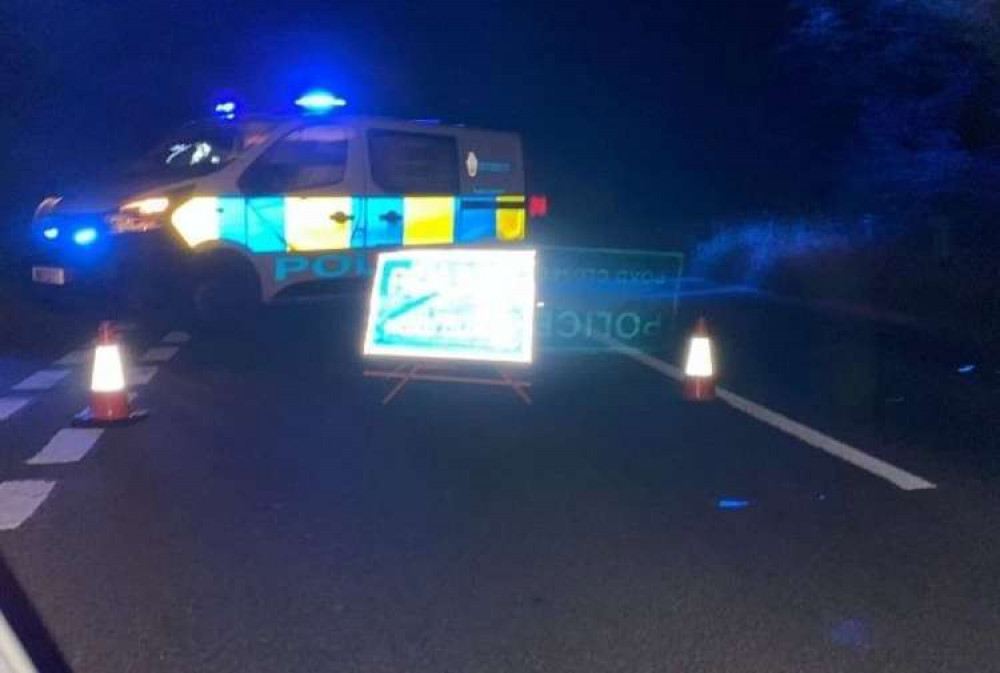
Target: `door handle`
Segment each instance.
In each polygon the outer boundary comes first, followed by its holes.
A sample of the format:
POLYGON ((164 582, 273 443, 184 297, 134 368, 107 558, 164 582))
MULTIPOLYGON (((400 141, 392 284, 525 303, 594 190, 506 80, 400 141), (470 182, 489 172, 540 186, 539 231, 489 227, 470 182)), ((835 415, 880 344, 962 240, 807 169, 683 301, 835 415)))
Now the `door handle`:
POLYGON ((389 211, 379 216, 380 220, 393 224, 399 223, 402 219, 402 216, 398 213, 394 211, 389 211))
POLYGON ((330 219, 338 223, 339 224, 343 224, 349 221, 354 219, 353 215, 348 215, 343 212, 337 212, 331 215, 330 214, 330 219))

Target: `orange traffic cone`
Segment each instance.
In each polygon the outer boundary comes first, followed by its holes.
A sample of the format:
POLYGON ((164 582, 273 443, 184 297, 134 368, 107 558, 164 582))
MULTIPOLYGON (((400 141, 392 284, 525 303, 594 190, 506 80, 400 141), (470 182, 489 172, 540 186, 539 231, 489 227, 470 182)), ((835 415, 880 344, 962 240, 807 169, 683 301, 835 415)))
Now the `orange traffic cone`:
POLYGON ((698 321, 695 330, 690 338, 685 363, 684 398, 690 401, 708 401, 715 398, 715 371, 711 340, 708 334, 705 318, 701 317, 698 321))
POLYGON ((91 380, 91 403, 89 407, 74 418, 73 425, 78 426, 97 427, 129 424, 145 418, 149 413, 144 410, 131 410, 128 397, 120 348, 111 322, 105 321, 99 327, 91 380))

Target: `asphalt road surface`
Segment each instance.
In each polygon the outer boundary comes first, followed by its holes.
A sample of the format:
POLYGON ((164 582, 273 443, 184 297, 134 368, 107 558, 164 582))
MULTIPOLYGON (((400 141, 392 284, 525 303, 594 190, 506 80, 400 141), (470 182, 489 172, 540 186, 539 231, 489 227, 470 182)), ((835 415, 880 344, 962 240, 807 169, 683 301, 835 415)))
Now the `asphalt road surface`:
MULTIPOLYGON (((723 402, 692 406, 672 378, 624 353, 543 353, 531 371, 533 405, 526 405, 508 388, 412 382, 389 406, 380 403, 390 383, 363 376, 357 302, 271 309, 254 332, 233 338, 192 333, 183 325, 144 323, 125 333, 137 399, 152 414, 137 426, 94 433, 66 433, 71 416, 87 405, 86 349, 95 323, 81 320, 9 341, 0 360, 0 548, 74 671, 367 672, 661 672, 991 671, 1000 666, 1000 547, 993 543, 1000 523, 996 437, 986 421, 996 395, 987 385, 965 380, 952 363, 869 324, 817 313, 750 294, 721 290, 682 300, 680 326, 705 312, 715 328, 726 389, 937 486, 909 490, 723 402)), ((675 345, 655 357, 671 361, 675 345)))

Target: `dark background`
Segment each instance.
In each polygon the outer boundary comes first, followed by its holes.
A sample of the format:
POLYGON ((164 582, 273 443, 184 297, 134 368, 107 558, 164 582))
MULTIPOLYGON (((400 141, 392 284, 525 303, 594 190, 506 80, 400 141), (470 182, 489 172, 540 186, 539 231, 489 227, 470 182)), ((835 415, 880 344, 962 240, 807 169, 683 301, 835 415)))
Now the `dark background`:
POLYGON ((296 3, 255 0, 212 2, 121 2, 7 0, 0 43, 2 63, 3 200, 4 226, 24 227, 11 216, 48 193, 113 161, 136 154, 179 123, 204 114, 217 96, 231 91, 257 110, 281 109, 308 85, 325 85, 348 98, 353 112, 439 119, 521 131, 532 168, 533 189, 551 193, 560 227, 571 226, 583 238, 681 244, 687 231, 705 219, 808 199, 813 186, 797 168, 807 149, 780 140, 798 96, 788 96, 788 73, 777 50, 797 17, 784 0, 741 2, 708 1, 611 5, 605 3, 435 2, 296 3))

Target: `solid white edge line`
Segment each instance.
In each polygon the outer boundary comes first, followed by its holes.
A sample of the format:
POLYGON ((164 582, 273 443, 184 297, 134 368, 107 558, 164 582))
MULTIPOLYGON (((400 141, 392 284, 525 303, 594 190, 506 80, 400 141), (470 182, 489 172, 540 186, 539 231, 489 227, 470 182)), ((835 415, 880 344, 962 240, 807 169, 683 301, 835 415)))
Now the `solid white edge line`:
POLYGON ((935 484, 837 440, 787 417, 748 400, 725 389, 719 387, 716 392, 718 397, 730 406, 828 453, 864 470, 881 477, 907 491, 937 488, 935 484))
POLYGON ((74 463, 82 460, 91 450, 103 434, 103 430, 99 428, 69 428, 58 431, 36 455, 26 461, 30 465, 74 463))
MULTIPOLYGON (((827 453, 892 483, 904 491, 936 489, 935 484, 835 439, 723 388, 716 388, 717 396, 729 406, 827 453)), ((648 354, 607 337, 598 338, 616 350, 677 381, 683 381, 683 376, 680 369, 648 354)))
POLYGON ((24 523, 38 508, 47 498, 56 484, 56 481, 36 480, 14 480, 0 483, 0 530, 14 530, 24 523))
POLYGON ((661 373, 679 382, 683 381, 684 377, 681 369, 664 361, 649 355, 640 350, 617 341, 608 337, 595 336, 594 338, 605 343, 617 351, 632 358, 661 373))
POLYGON ((34 373, 13 386, 11 390, 18 391, 34 391, 47 390, 53 387, 69 374, 71 370, 59 368, 61 369, 44 369, 34 373))
POLYGON ((10 396, 0 397, 0 421, 5 421, 30 403, 34 399, 30 397, 10 396))

